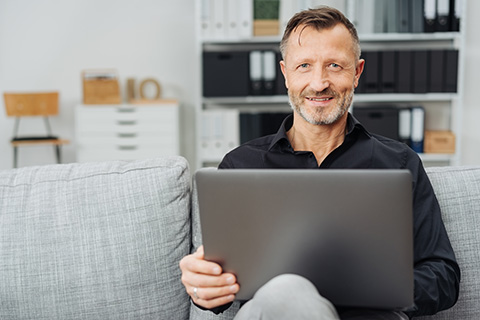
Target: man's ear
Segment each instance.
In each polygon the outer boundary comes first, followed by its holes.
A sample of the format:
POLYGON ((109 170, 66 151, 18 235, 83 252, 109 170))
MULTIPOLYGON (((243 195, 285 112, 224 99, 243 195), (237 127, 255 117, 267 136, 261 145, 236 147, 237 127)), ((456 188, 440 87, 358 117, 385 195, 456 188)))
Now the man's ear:
POLYGON ((288 89, 287 78, 286 73, 286 69, 285 62, 286 61, 282 60, 278 63, 280 63, 281 70, 284 77, 285 83, 286 88, 288 89))
POLYGON ((355 89, 358 85, 360 77, 363 72, 365 64, 365 60, 363 59, 359 59, 356 66, 355 75, 355 81, 354 83, 355 89))

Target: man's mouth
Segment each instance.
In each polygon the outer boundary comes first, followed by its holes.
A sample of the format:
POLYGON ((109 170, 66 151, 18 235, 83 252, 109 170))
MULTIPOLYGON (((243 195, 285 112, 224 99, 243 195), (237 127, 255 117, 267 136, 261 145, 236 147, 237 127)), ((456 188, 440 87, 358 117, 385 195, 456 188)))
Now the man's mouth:
POLYGON ((305 98, 311 101, 315 101, 318 102, 327 101, 333 99, 333 97, 318 98, 314 97, 307 97, 305 98))

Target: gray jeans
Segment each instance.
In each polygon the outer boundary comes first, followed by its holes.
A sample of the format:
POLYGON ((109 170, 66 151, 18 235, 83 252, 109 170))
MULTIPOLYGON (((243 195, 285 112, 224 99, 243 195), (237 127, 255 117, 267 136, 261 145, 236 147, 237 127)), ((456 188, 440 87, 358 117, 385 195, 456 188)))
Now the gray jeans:
POLYGON ((317 319, 321 320, 342 319, 402 320, 408 318, 404 313, 391 311, 363 310, 350 310, 339 315, 331 302, 321 296, 311 282, 301 276, 293 275, 283 275, 275 278, 270 281, 257 291, 254 297, 243 306, 234 318, 235 320, 256 319, 261 320, 302 319, 317 319))

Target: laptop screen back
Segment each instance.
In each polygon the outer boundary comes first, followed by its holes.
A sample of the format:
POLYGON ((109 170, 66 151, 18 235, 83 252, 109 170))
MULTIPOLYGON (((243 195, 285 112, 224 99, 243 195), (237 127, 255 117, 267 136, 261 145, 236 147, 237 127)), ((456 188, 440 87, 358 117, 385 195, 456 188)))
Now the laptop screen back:
POLYGON ((200 169, 195 176, 198 194, 200 218, 206 259, 218 262, 225 271, 235 273, 241 288, 236 299, 250 299, 261 286, 277 275, 290 273, 302 275, 314 283, 321 294, 337 306, 400 309, 410 307, 413 303, 413 228, 412 223, 411 174, 406 170, 354 170, 238 169, 228 170, 200 169))

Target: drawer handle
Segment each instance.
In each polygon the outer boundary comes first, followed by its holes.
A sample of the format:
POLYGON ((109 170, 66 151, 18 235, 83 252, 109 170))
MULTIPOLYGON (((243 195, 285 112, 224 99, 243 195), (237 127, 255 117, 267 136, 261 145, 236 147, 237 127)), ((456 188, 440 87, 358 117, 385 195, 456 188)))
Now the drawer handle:
POLYGON ((133 138, 137 136, 137 133, 119 133, 118 132, 117 137, 122 138, 133 138))
POLYGON ((122 146, 117 146, 119 150, 136 150, 138 147, 134 145, 120 145, 122 146))
POLYGON ((120 125, 134 125, 138 122, 134 120, 120 120, 116 122, 120 125))
POLYGON ((117 108, 117 112, 124 113, 132 113, 136 111, 134 108, 117 108))

